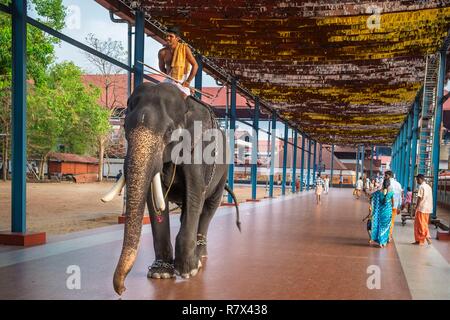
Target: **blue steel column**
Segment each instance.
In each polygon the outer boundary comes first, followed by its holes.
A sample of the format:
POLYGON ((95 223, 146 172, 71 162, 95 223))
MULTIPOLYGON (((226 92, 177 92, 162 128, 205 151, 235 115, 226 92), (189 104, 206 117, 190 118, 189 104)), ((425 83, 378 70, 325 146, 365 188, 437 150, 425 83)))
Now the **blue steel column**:
POLYGON ((439 72, 437 88, 437 103, 435 115, 434 129, 433 144, 433 151, 432 153, 433 161, 433 209, 432 218, 435 219, 437 215, 437 204, 438 182, 439 169, 440 153, 440 147, 441 137, 440 133, 441 129, 443 108, 443 103, 444 83, 446 71, 446 50, 442 50, 440 54, 439 72))
MULTIPOLYGON (((232 191, 234 187, 234 165, 235 143, 235 139, 236 117, 236 81, 234 78, 231 83, 231 94, 230 117, 230 124, 229 139, 230 147, 229 145, 230 151, 230 162, 228 172, 228 185, 232 191)), ((233 200, 231 194, 228 194, 228 203, 232 203, 233 200)))
POLYGON ((359 179, 359 165, 360 151, 360 147, 358 144, 356 152, 356 164, 355 168, 356 174, 356 183, 359 179))
MULTIPOLYGON (((203 66, 201 56, 196 56, 196 60, 198 65, 198 69, 196 74, 195 77, 195 89, 202 91, 202 75, 203 66)), ((197 92, 196 91, 195 95, 197 98, 201 100, 202 98, 202 97, 201 93, 197 92)))
POLYGON ((330 187, 333 187, 333 179, 334 163, 334 144, 332 145, 331 156, 331 165, 330 182, 330 187))
POLYGON ((285 123, 284 140, 283 160, 283 164, 282 181, 282 195, 285 195, 286 187, 287 167, 287 159, 288 139, 288 125, 289 124, 285 123))
POLYGON ((397 172, 398 153, 398 134, 397 136, 394 145, 394 159, 392 171, 395 173, 397 172))
POLYGON ((137 11, 135 14, 135 40, 134 63, 134 89, 136 89, 139 85, 143 83, 143 64, 136 62, 139 61, 144 62, 144 45, 145 41, 144 36, 144 31, 145 17, 143 11, 137 11))
POLYGON ((409 114, 408 116, 405 120, 404 125, 404 133, 402 147, 402 151, 401 172, 401 180, 398 181, 401 185, 404 190, 405 185, 404 182, 407 176, 406 170, 407 162, 407 153, 408 133, 409 135, 408 128, 408 122, 409 114))
POLYGON ((317 141, 314 141, 314 147, 313 164, 313 184, 315 184, 316 180, 316 173, 317 167, 316 162, 317 158, 316 153, 317 155, 317 141))
POLYGON ((391 155, 390 170, 392 171, 394 170, 395 156, 395 140, 391 146, 391 155))
POLYGON ((396 138, 393 145, 393 151, 392 164, 391 171, 395 172, 396 158, 396 154, 397 140, 397 136, 396 138))
POLYGON ((276 114, 274 111, 272 114, 272 129, 271 144, 270 171, 269 192, 269 197, 272 198, 273 196, 274 178, 275 158, 275 152, 276 132, 276 123, 277 119, 276 114))
POLYGON ((255 100, 255 105, 253 123, 253 127, 254 131, 252 145, 252 159, 251 172, 252 194, 252 199, 256 201, 257 183, 257 171, 258 151, 259 129, 259 100, 257 97, 255 100))
POLYGON ((308 155, 307 172, 307 179, 306 190, 309 190, 310 184, 310 172, 311 154, 311 146, 312 142, 310 138, 308 138, 308 155))
POLYGON ((27 10, 27 0, 14 0, 11 5, 12 9, 12 108, 12 190, 12 197, 11 212, 12 216, 11 225, 12 232, 26 233, 26 129, 26 98, 27 94, 26 85, 26 67, 27 63, 26 56, 26 48, 27 44, 26 40, 27 30, 26 20, 27 10))
POLYGON ((365 147, 363 144, 361 147, 361 177, 364 177, 364 167, 365 151, 365 147))
POLYGON ((413 191, 414 183, 414 177, 416 164, 417 150, 417 144, 418 124, 419 104, 417 100, 417 98, 414 103, 413 118, 412 140, 411 151, 411 163, 409 181, 409 186, 413 191))
POLYGON ((403 176, 402 165, 404 161, 404 144, 405 130, 405 126, 404 123, 400 131, 399 153, 399 160, 397 168, 396 179, 399 183, 401 183, 403 176))
POLYGON ((305 150, 305 136, 306 135, 302 134, 302 144, 301 161, 301 167, 300 184, 300 191, 303 191, 304 175, 304 170, 305 154, 304 156, 305 150))
POLYGON ((320 142, 319 147, 319 152, 318 169, 319 173, 322 173, 323 163, 323 146, 320 142))
POLYGON ((406 194, 406 190, 408 186, 409 179, 410 173, 410 166, 411 160, 410 162, 411 150, 412 129, 412 114, 410 113, 408 114, 407 125, 407 131, 406 148, 405 153, 406 151, 405 161, 404 166, 405 164, 404 174, 404 178, 402 182, 402 186, 405 191, 405 195, 406 194))
POLYGON ((294 139, 293 143, 294 143, 293 149, 293 153, 292 172, 292 177, 291 182, 292 180, 291 188, 293 194, 299 190, 296 190, 296 175, 297 155, 297 142, 298 136, 297 131, 296 129, 292 129, 294 130, 294 139))

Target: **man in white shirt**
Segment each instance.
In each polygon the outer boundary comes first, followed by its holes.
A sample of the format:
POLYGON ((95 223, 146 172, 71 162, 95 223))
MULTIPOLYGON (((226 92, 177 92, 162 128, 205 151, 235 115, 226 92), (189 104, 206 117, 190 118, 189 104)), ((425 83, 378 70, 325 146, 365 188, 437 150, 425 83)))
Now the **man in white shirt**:
POLYGON ((390 180, 390 186, 388 190, 389 191, 393 191, 394 193, 394 205, 392 211, 392 215, 390 232, 389 239, 392 240, 392 236, 395 220, 396 215, 400 212, 400 209, 402 201, 402 193, 403 191, 401 185, 398 181, 397 182, 393 176, 393 175, 392 171, 386 171, 385 174, 385 178, 391 179, 390 180))
POLYGON ((324 191, 327 195, 329 192, 329 185, 330 181, 328 177, 328 175, 326 175, 324 181, 324 191))
POLYGON ((431 238, 428 226, 429 222, 430 215, 433 209, 433 199, 432 188, 426 183, 423 175, 419 174, 416 178, 419 187, 417 196, 418 198, 416 206, 415 219, 414 224, 414 228, 415 242, 412 244, 420 245, 424 245, 425 240, 429 244, 431 244, 431 238))
POLYGON ((363 188, 363 181, 361 176, 358 181, 356 183, 356 189, 355 187, 356 195, 357 199, 359 199, 361 195, 361 192, 363 188))

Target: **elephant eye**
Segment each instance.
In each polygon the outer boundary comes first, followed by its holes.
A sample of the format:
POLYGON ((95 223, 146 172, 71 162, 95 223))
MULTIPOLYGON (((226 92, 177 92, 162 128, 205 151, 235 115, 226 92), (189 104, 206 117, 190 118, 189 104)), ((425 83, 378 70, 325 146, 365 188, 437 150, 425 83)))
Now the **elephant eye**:
POLYGON ((172 134, 174 130, 174 129, 173 127, 169 127, 166 132, 166 135, 167 139, 170 139, 172 134))

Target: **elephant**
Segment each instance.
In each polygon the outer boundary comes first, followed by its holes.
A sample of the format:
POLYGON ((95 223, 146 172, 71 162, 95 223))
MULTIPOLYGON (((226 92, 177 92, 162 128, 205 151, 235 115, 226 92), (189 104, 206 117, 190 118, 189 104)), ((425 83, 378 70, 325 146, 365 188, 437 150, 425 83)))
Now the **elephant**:
MULTIPOLYGON (((218 129, 218 124, 210 107, 193 97, 184 98, 179 90, 173 84, 167 83, 154 84, 144 83, 137 87, 129 98, 124 126, 128 147, 123 170, 126 183, 126 214, 123 244, 119 260, 114 273, 113 282, 114 289, 120 296, 125 290, 125 278, 132 268, 136 258, 141 234, 143 216, 146 202, 149 211, 155 254, 155 262, 149 267, 148 278, 172 278, 179 275, 185 278, 195 276, 202 265, 201 259, 207 255, 206 241, 209 224, 221 202, 224 189, 232 195, 236 209, 236 224, 240 231, 239 211, 236 197, 227 184, 228 164, 224 161, 192 163, 174 163, 173 154, 178 141, 172 141, 173 133, 184 130, 194 137, 195 121, 201 121, 203 133, 207 129, 218 129), (181 208, 180 229, 176 237, 174 254, 170 236, 169 211, 169 202, 175 203, 181 208)), ((206 146, 206 141, 193 139, 187 152, 193 154, 197 145, 206 146)), ((220 137, 215 139, 215 147, 220 141, 227 146, 224 132, 220 130, 220 137)), ((215 150, 215 159, 224 158, 224 152, 215 150)))

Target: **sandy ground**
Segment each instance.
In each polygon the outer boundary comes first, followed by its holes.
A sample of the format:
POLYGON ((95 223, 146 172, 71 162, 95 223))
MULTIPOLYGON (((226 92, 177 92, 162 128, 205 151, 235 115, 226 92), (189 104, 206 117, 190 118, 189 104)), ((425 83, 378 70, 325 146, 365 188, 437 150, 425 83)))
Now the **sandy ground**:
MULTIPOLYGON (((79 184, 68 182, 59 183, 27 183, 27 231, 45 231, 49 235, 63 234, 117 224, 117 217, 122 213, 123 201, 122 197, 117 197, 109 203, 103 203, 99 200, 112 186, 113 182, 79 184)), ((11 182, 0 182, 0 231, 10 231, 11 217, 11 182)), ((238 186, 234 188, 239 203, 251 197, 251 188, 246 186, 238 186)), ((267 193, 264 186, 259 186, 257 193, 257 198, 263 198, 267 193)), ((275 197, 281 193, 280 188, 274 188, 275 197)))

